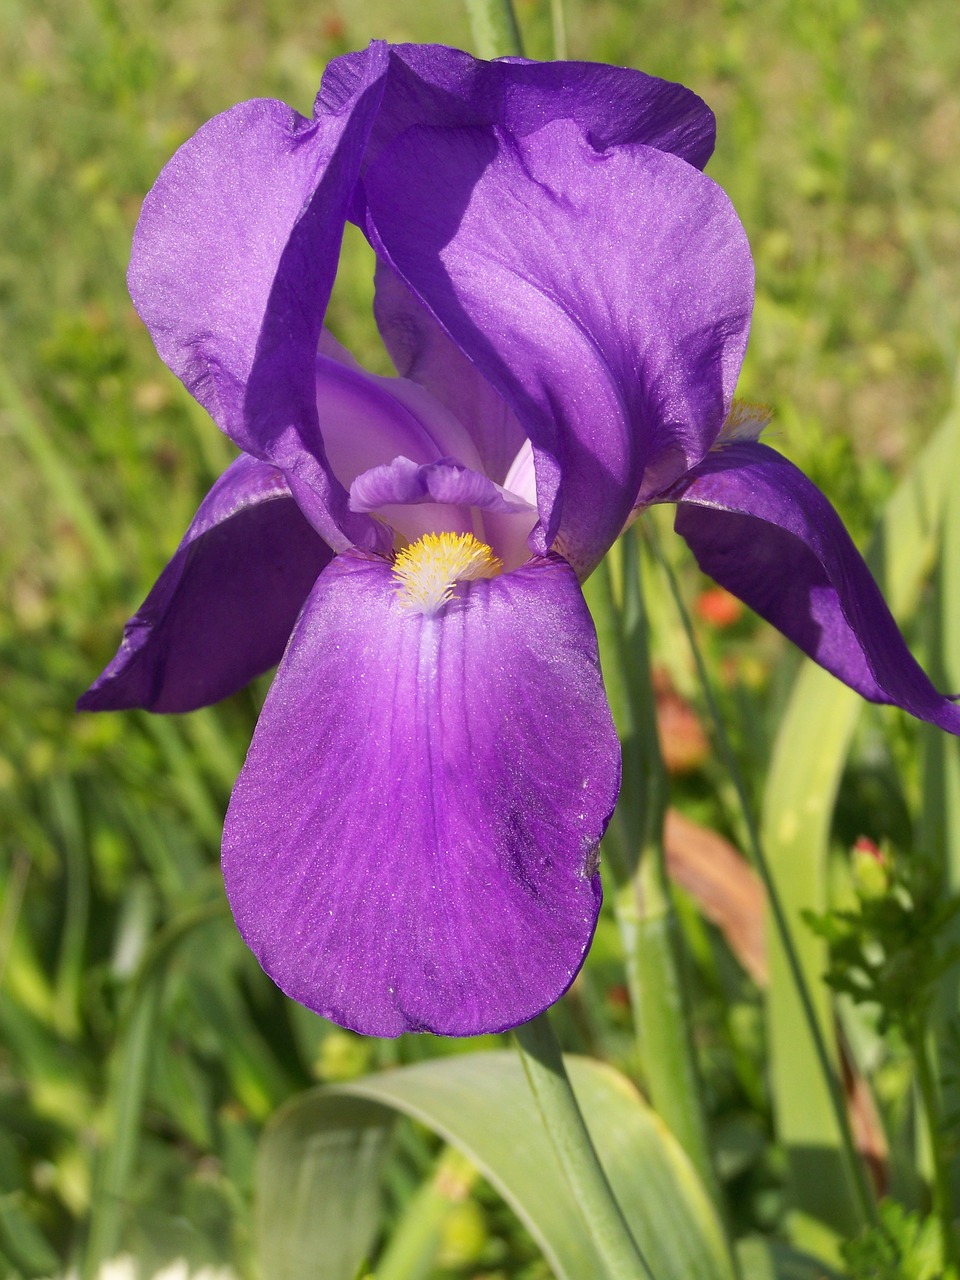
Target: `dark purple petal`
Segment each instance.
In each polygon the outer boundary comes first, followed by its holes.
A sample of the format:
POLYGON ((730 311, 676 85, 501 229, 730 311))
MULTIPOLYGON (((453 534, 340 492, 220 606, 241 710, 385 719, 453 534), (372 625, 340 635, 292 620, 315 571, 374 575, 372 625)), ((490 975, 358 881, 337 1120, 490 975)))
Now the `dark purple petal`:
POLYGON ((960 710, 938 693, 910 654, 879 589, 837 515, 823 494, 788 460, 760 443, 737 443, 718 449, 661 500, 680 503, 675 526, 691 546, 702 570, 740 598, 828 670, 869 700, 894 704, 953 733, 960 733, 960 710))
POLYGON ((508 575, 460 585, 461 595, 432 618, 403 608, 388 562, 347 552, 322 573, 299 622, 267 700, 227 815, 223 851, 226 888, 240 930, 269 975, 289 995, 325 1016, 363 1033, 393 1036, 412 1029, 459 1035, 496 1031, 525 1021, 561 996, 579 969, 591 939, 601 899, 595 855, 619 785, 619 748, 602 687, 593 628, 571 569, 559 560, 536 562, 508 575))
POLYGON ((136 232, 129 275, 130 293, 164 360, 227 433, 246 451, 283 468, 308 518, 334 545, 377 544, 374 525, 348 513, 345 491, 326 474, 316 417, 314 359, 337 263, 344 221, 381 91, 388 58, 384 46, 370 48, 353 95, 341 104, 339 113, 306 120, 280 102, 265 100, 243 103, 209 122, 174 155, 145 201, 136 232))
POLYGON ((243 454, 226 470, 205 498, 181 544, 136 615, 127 623, 118 653, 92 687, 77 701, 80 710, 97 711, 138 707, 160 712, 185 712, 227 697, 280 660, 300 609, 320 571, 330 560, 331 552, 305 520, 278 471, 243 454))
POLYGON ((376 271, 375 313, 382 338, 399 375, 420 384, 461 421, 472 439, 479 455, 481 470, 495 480, 502 482, 527 437, 514 413, 503 398, 467 358, 390 268, 378 261, 376 271))
MULTIPOLYGON (((390 47, 390 66, 383 102, 371 139, 370 158, 406 129, 417 124, 450 127, 499 125, 522 137, 559 118, 573 121, 596 149, 639 142, 673 153, 702 169, 715 146, 714 115, 698 96, 682 86, 629 69, 584 62, 535 62, 519 59, 482 62, 463 52, 439 45, 406 45, 390 47)), ((335 110, 351 99, 367 72, 369 50, 337 58, 327 67, 315 109, 319 112, 335 110)))
POLYGON ((719 433, 732 396, 749 328, 753 278, 749 248, 737 217, 723 192, 689 164, 642 145, 596 154, 568 122, 557 122, 520 141, 492 130, 409 130, 367 172, 371 240, 382 255, 424 302, 478 369, 512 406, 535 447, 541 531, 533 536, 536 551, 554 545, 583 575, 593 567, 621 530, 642 489, 664 487, 701 459, 719 433))

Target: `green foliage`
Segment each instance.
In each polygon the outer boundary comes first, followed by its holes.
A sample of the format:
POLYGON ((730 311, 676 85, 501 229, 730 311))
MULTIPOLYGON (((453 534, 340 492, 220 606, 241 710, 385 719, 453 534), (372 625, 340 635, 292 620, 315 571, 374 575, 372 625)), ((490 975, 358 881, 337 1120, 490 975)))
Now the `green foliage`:
POLYGON ((833 989, 850 997, 855 1003, 875 1006, 880 1034, 897 1029, 911 1045, 921 1042, 940 979, 960 957, 960 946, 944 944, 945 935, 960 911, 960 895, 944 894, 942 865, 931 857, 915 852, 910 859, 886 857, 880 850, 855 849, 853 883, 857 909, 832 911, 828 914, 805 913, 806 922, 829 946, 829 965, 823 977, 833 989))
POLYGON ((843 1246, 843 1257, 849 1268, 850 1280, 956 1280, 956 1271, 945 1262, 941 1238, 935 1220, 911 1213, 895 1202, 886 1201, 881 1206, 882 1224, 843 1246))

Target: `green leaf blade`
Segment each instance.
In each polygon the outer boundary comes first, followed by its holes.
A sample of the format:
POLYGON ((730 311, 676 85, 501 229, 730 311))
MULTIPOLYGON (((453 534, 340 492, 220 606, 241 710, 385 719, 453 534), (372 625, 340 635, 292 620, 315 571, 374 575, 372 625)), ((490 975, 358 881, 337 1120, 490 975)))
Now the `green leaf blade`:
POLYGON ((263 1274, 275 1280, 353 1280, 372 1247, 380 1217, 379 1177, 394 1121, 389 1108, 374 1101, 334 1091, 315 1091, 297 1098, 280 1111, 265 1131, 257 1161, 256 1231, 263 1274))
MULTIPOLYGON (((323 1149, 309 1147, 309 1127, 326 1124, 339 1099, 397 1112, 426 1125, 469 1158, 506 1200, 533 1236, 559 1280, 578 1280, 605 1275, 582 1216, 557 1164, 517 1057, 510 1052, 492 1052, 431 1061, 305 1095, 286 1110, 286 1125, 313 1162, 313 1176, 321 1176, 333 1195, 340 1196, 348 1184, 367 1195, 373 1171, 372 1157, 361 1174, 359 1158, 350 1172, 321 1169, 323 1149)), ((733 1280, 720 1225, 704 1189, 678 1144, 628 1081, 611 1068, 587 1059, 569 1058, 567 1066, 584 1115, 617 1198, 657 1280, 733 1280)), ((262 1252, 263 1271, 280 1280, 307 1280, 320 1274, 314 1261, 322 1248, 326 1276, 347 1275, 329 1266, 327 1249, 302 1213, 296 1213, 304 1239, 310 1238, 313 1263, 306 1259, 307 1248, 296 1244, 290 1195, 279 1190, 294 1185, 293 1175, 279 1167, 279 1147, 260 1165, 260 1209, 261 1249, 278 1247, 280 1234, 292 1260, 286 1270, 277 1266, 278 1254, 262 1252)), ((297 1159, 298 1146, 290 1136, 283 1159, 297 1159)))

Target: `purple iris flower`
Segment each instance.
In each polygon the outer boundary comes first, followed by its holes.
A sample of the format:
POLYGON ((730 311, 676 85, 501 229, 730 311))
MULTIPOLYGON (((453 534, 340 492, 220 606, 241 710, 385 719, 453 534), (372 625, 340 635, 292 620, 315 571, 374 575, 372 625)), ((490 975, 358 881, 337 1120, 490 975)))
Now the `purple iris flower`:
POLYGON ((701 172, 714 144, 714 116, 691 91, 629 70, 580 63, 481 62, 447 47, 375 45, 329 64, 311 120, 273 100, 247 101, 209 122, 175 154, 146 200, 134 240, 129 288, 161 356, 242 452, 215 485, 103 674, 80 701, 81 708, 186 711, 222 698, 280 662, 226 817, 222 857, 227 893, 240 930, 269 975, 292 997, 348 1028, 388 1037, 411 1029, 466 1035, 516 1026, 558 999, 582 965, 600 908, 597 848, 620 787, 620 755, 599 672, 595 634, 579 586, 641 506, 678 503, 677 525, 704 569, 855 690, 958 732, 960 713, 935 691, 910 655, 869 573, 827 500, 790 463, 757 441, 756 422, 728 417, 751 317, 753 273, 746 237, 725 194, 701 172), (369 375, 322 329, 346 219, 360 226, 376 253, 376 320, 399 377, 369 375))

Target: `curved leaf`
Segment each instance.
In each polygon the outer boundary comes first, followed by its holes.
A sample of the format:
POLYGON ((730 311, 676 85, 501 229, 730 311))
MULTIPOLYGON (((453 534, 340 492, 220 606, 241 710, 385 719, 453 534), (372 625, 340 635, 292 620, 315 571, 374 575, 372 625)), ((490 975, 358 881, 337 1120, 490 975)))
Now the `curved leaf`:
MULTIPOLYGON (((557 1164, 517 1056, 508 1051, 457 1055, 310 1092, 288 1106, 266 1132, 259 1170, 259 1221, 262 1270, 274 1280, 317 1280, 319 1258, 323 1258, 323 1277, 348 1280, 349 1269, 334 1270, 331 1258, 345 1235, 342 1206, 372 1194, 375 1140, 365 1149, 357 1136, 350 1147, 350 1123, 385 1126, 388 1113, 399 1112, 421 1122, 465 1154, 479 1168, 527 1226, 559 1280, 601 1277, 605 1273, 577 1204, 557 1164), (323 1212, 327 1226, 313 1218, 323 1212)), ((657 1280, 733 1280, 720 1225, 696 1174, 674 1138, 624 1077, 610 1067, 588 1059, 569 1058, 567 1067, 597 1150, 629 1224, 657 1280)), ((351 1257, 362 1258, 359 1230, 351 1257)), ((367 1223, 367 1246, 375 1229, 367 1223)))

